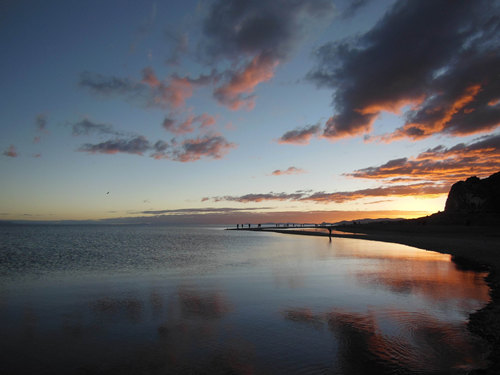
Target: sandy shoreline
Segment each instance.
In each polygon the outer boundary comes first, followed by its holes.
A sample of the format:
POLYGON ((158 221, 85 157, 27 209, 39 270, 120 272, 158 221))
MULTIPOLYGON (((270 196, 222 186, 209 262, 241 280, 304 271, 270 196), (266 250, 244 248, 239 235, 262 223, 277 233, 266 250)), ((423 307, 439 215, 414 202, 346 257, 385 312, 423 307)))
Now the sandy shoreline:
MULTIPOLYGON (((480 271, 489 271, 486 281, 490 287, 491 301, 482 309, 470 314, 468 326, 470 331, 486 340, 490 344, 491 350, 487 358, 491 364, 487 369, 474 371, 473 374, 500 374, 500 273, 500 230, 495 226, 423 225, 404 223, 373 223, 369 224, 349 225, 336 227, 332 241, 336 238, 351 238, 404 244, 418 248, 452 255, 453 261, 462 268, 480 271)), ((266 231, 298 235, 328 236, 328 232, 308 231, 297 229, 263 228, 247 228, 239 230, 266 231)))

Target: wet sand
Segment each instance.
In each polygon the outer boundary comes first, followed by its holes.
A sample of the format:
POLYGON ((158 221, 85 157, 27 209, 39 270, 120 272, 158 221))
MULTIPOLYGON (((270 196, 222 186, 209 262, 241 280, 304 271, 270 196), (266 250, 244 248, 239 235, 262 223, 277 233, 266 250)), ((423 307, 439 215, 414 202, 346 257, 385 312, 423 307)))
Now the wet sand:
MULTIPOLYGON (((487 358, 490 363, 489 369, 473 371, 472 374, 500 374, 500 229, 496 226, 436 225, 426 225, 403 221, 404 222, 376 223, 337 226, 332 236, 332 242, 337 238, 350 238, 397 243, 424 249, 452 255, 452 259, 460 268, 480 271, 490 271, 486 280, 491 289, 490 293, 491 301, 482 309, 471 314, 469 318, 468 327, 470 331, 486 340, 490 346, 491 350, 487 358)), ((328 236, 328 232, 311 230, 272 228, 246 228, 242 230, 259 230, 298 235, 328 236)))

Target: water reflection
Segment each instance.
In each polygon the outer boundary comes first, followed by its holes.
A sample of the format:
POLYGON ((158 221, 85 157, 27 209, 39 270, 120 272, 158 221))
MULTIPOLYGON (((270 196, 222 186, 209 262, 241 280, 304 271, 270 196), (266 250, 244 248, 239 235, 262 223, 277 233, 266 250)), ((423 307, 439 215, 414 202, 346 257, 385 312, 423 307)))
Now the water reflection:
POLYGON ((439 320, 428 314, 397 310, 371 311, 364 313, 335 310, 315 315, 310 309, 301 308, 283 311, 284 318, 292 322, 305 324, 316 329, 326 326, 333 335, 337 346, 336 365, 337 371, 343 374, 363 374, 367 373, 388 374, 427 373, 448 373, 452 371, 466 371, 486 365, 481 356, 485 349, 482 343, 467 333, 464 325, 439 320))
POLYGON ((0 264, 0 270, 11 270, 5 278, 0 271, 0 315, 2 338, 0 342, 0 374, 97 374, 270 373, 274 374, 309 373, 361 374, 366 373, 458 373, 463 369, 480 366, 482 348, 465 330, 466 314, 488 301, 488 289, 479 273, 456 269, 449 256, 400 246, 367 241, 289 236, 267 233, 209 231, 192 236, 192 228, 176 235, 178 229, 158 228, 112 229, 72 228, 69 234, 57 227, 57 233, 66 236, 59 248, 50 248, 48 260, 44 258, 43 246, 35 239, 44 233, 34 229, 33 248, 41 246, 40 251, 17 254, 13 264, 0 264), (74 233, 79 233, 78 242, 70 246, 74 233), (77 257, 67 248, 76 249, 77 257))

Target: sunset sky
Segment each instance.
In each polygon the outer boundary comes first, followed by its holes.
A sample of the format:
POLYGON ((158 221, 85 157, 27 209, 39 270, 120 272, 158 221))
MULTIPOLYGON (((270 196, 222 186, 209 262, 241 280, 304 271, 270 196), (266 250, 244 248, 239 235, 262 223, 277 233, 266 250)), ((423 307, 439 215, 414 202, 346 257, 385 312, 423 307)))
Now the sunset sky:
POLYGON ((220 223, 282 221, 315 222, 372 217, 417 217, 442 210, 451 184, 474 175, 483 178, 500 170, 500 1, 267 0, 161 1, 3 1, 0 7, 1 82, 0 101, 0 220, 82 220, 161 216, 164 221, 220 223))

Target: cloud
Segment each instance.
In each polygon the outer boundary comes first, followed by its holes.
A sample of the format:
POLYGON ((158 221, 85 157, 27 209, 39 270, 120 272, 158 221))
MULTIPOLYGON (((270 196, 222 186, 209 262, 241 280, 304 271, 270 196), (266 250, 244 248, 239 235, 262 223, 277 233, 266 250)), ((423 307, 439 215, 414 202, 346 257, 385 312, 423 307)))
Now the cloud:
POLYGON ((254 95, 251 95, 258 84, 269 80, 273 77, 275 68, 278 64, 278 61, 262 56, 256 56, 241 70, 232 72, 230 80, 225 84, 214 91, 214 97, 222 104, 233 110, 237 110, 243 107, 250 110, 254 108, 254 95))
POLYGON ((319 124, 315 124, 317 125, 312 125, 300 128, 295 129, 287 132, 281 137, 276 141, 279 143, 288 143, 292 144, 303 145, 308 144, 311 138, 319 133, 321 129, 319 124))
POLYGON ((189 49, 189 37, 187 33, 180 33, 173 31, 168 30, 165 34, 166 38, 173 44, 173 46, 170 52, 170 56, 166 59, 166 64, 171 66, 175 66, 179 65, 181 56, 187 53, 189 49))
POLYGON ((365 6, 369 1, 370 0, 352 0, 348 2, 348 6, 342 11, 341 16, 344 18, 348 18, 354 16, 357 11, 361 8, 365 6))
POLYGON ((202 157, 208 157, 216 159, 220 159, 229 152, 230 149, 236 147, 235 143, 228 142, 221 134, 215 134, 211 135, 207 135, 193 139, 188 139, 182 142, 181 149, 175 152, 173 158, 175 160, 183 162, 187 162, 199 160, 202 157))
POLYGON ((299 192, 293 193, 278 193, 248 194, 240 196, 232 196, 212 197, 211 199, 216 202, 223 201, 234 201, 242 203, 269 201, 295 201, 299 202, 310 201, 316 203, 343 203, 371 197, 403 197, 407 196, 432 197, 447 193, 449 189, 449 185, 440 183, 416 183, 418 184, 404 185, 381 186, 374 188, 363 189, 352 191, 330 192, 323 192, 303 193, 299 192))
POLYGON ((225 196, 206 198, 211 199, 216 202, 223 201, 233 201, 243 203, 255 202, 270 201, 278 201, 299 200, 304 195, 301 193, 293 193, 289 194, 285 193, 277 193, 269 192, 271 193, 249 194, 238 196, 225 196))
POLYGON ((113 129, 112 125, 106 124, 96 123, 88 119, 84 119, 78 122, 77 122, 72 125, 72 134, 75 136, 97 134, 122 135, 122 133, 117 131, 113 129))
POLYGON ((215 159, 220 159, 228 153, 231 149, 236 147, 235 143, 228 142, 221 134, 207 134, 202 137, 191 139, 186 139, 180 144, 174 141, 168 143, 162 140, 152 143, 143 136, 138 135, 128 139, 118 138, 95 144, 87 143, 81 146, 78 151, 91 153, 108 154, 125 153, 129 154, 142 155, 147 152, 150 152, 149 156, 155 159, 166 159, 183 162, 191 162, 199 160, 204 157, 215 159))
POLYGON ((47 128, 47 118, 46 114, 38 114, 36 117, 35 122, 37 130, 38 131, 42 132, 46 132, 47 128))
POLYGON ((293 165, 285 170, 279 170, 279 169, 272 172, 272 175, 276 176, 285 175, 300 174, 305 173, 307 172, 303 169, 294 167, 293 165))
POLYGON ((187 214, 199 214, 222 213, 244 212, 253 211, 268 210, 274 207, 263 207, 241 208, 228 207, 218 208, 210 207, 208 208, 192 208, 168 210, 147 210, 139 212, 139 214, 156 215, 160 215, 169 214, 173 215, 180 214, 182 215, 187 214))
POLYGON ((8 149, 3 152, 3 156, 4 155, 8 157, 17 157, 18 155, 18 153, 15 146, 14 145, 10 145, 8 149))
POLYGON ((313 18, 316 24, 321 19, 326 19, 333 14, 333 3, 323 0, 307 0, 303 1, 285 0, 279 2, 263 0, 246 0, 242 1, 232 0, 217 0, 212 5, 203 24, 204 40, 202 44, 202 54, 209 60, 214 61, 224 59, 229 60, 236 68, 228 69, 225 74, 227 78, 226 82, 214 91, 214 97, 222 104, 233 110, 244 108, 252 109, 254 105, 254 99, 253 92, 258 84, 269 80, 273 77, 275 68, 289 57, 292 51, 305 33, 305 27, 313 18))
POLYGON ((88 143, 80 147, 79 151, 94 153, 113 154, 120 153, 124 153, 141 155, 152 148, 148 140, 143 136, 138 136, 128 140, 123 139, 119 139, 111 140, 104 142, 96 144, 92 144, 88 143))
POLYGON ((92 93, 103 96, 112 97, 125 97, 126 99, 144 106, 149 107, 167 109, 175 109, 183 107, 187 99, 193 95, 194 88, 201 85, 205 85, 217 81, 217 73, 214 71, 207 75, 201 75, 195 78, 187 77, 181 77, 174 74, 169 76, 166 80, 159 80, 152 68, 147 67, 142 70, 142 79, 138 81, 130 79, 111 76, 105 76, 97 73, 85 72, 81 73, 80 77, 79 86, 89 89, 92 93))
POLYGON ((216 123, 215 117, 205 113, 197 116, 191 114, 183 121, 178 124, 175 120, 170 117, 166 117, 163 122, 162 125, 164 129, 177 135, 180 135, 193 132, 195 130, 194 125, 198 123, 200 128, 206 128, 211 126, 216 123))
POLYGON ((461 143, 451 147, 439 146, 427 150, 412 158, 402 158, 391 160, 380 166, 361 169, 345 175, 357 178, 371 179, 393 181, 400 181, 404 179, 408 181, 430 181, 451 183, 475 175, 482 177, 488 176, 498 171, 500 163, 500 134, 494 134, 479 138, 469 144, 461 143))
POLYGON ((318 203, 332 203, 330 202, 341 203, 371 197, 403 197, 407 196, 430 197, 435 197, 447 193, 449 190, 449 184, 429 183, 417 183, 419 184, 405 185, 382 186, 374 188, 363 189, 354 191, 347 191, 330 193, 318 192, 302 198, 303 201, 312 201, 318 203))
POLYGON ((500 29, 500 12, 498 2, 477 2, 442 0, 431 1, 406 0, 397 2, 371 30, 354 38, 324 45, 317 50, 318 66, 308 76, 320 86, 328 87, 334 90, 333 98, 334 114, 326 123, 324 136, 331 139, 355 136, 371 133, 373 124, 383 110, 397 114, 405 110, 405 124, 394 132, 379 139, 387 141, 403 138, 420 139, 441 133, 456 136, 487 132, 500 125, 500 108, 487 104, 497 99, 500 88, 500 61, 498 33, 500 29))

